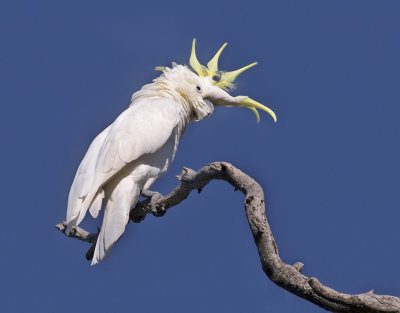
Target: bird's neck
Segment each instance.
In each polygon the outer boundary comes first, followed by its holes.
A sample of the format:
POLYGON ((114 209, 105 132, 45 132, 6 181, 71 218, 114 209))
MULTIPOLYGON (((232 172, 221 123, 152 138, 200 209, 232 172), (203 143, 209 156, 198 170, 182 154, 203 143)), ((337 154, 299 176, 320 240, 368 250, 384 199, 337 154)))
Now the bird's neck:
POLYGON ((183 93, 178 91, 167 84, 159 80, 152 83, 143 86, 139 91, 135 92, 132 96, 132 104, 136 102, 145 98, 163 98, 175 101, 180 108, 179 113, 179 121, 177 126, 177 130, 178 140, 182 137, 185 131, 187 125, 190 121, 192 116, 192 108, 190 104, 190 99, 187 99, 183 93))

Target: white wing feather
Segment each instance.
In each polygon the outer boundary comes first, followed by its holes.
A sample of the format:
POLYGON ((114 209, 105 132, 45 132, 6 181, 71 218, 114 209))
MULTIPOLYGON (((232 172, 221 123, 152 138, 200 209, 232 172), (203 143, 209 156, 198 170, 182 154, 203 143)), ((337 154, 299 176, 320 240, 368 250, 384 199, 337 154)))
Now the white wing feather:
MULTIPOLYGON (((94 175, 96 163, 99 154, 105 139, 107 136, 111 127, 110 125, 96 137, 91 144, 86 154, 81 162, 79 166, 69 193, 67 213, 67 223, 72 226, 77 224, 81 210, 82 204, 84 199, 89 192, 93 182, 94 175)), ((69 228, 67 230, 69 233, 69 228)))
POLYGON ((172 100, 164 98, 158 98, 154 97, 141 100, 128 108, 107 128, 95 138, 79 167, 70 192, 68 203, 67 220, 69 228, 74 225, 78 225, 85 215, 89 207, 94 206, 93 212, 96 216, 100 207, 98 198, 103 196, 102 186, 107 183, 110 179, 129 163, 146 154, 153 154, 164 145, 173 132, 179 121, 181 106, 172 100))

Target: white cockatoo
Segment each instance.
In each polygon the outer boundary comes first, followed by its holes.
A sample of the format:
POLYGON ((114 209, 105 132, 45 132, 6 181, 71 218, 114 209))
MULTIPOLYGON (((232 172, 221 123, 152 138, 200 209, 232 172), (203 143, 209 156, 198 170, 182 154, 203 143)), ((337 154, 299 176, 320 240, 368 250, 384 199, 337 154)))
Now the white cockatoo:
POLYGON ((140 195, 150 197, 158 194, 148 190, 152 184, 165 173, 173 160, 180 140, 189 122, 199 121, 211 115, 215 106, 226 106, 249 107, 255 114, 259 121, 258 109, 266 111, 276 120, 275 112, 246 96, 233 97, 226 92, 231 90, 236 76, 258 63, 253 63, 236 71, 222 72, 218 70, 218 59, 226 44, 226 42, 206 66, 200 64, 196 56, 194 38, 190 60, 191 68, 173 63, 172 68, 156 67, 164 73, 133 94, 130 106, 118 116, 116 120, 94 139, 79 166, 70 191, 68 201, 66 234, 83 220, 88 210, 95 219, 104 206, 104 217, 92 260, 93 265, 103 260, 109 253, 113 245, 122 235, 129 220, 129 213, 135 207, 140 195))

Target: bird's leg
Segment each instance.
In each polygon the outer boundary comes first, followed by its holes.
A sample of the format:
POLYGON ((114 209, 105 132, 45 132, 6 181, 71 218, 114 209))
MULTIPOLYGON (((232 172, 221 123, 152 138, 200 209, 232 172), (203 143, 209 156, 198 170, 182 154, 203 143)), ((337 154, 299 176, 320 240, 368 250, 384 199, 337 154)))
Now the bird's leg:
POLYGON ((141 195, 150 199, 151 213, 156 216, 159 217, 159 216, 163 216, 166 212, 165 208, 161 207, 160 207, 156 205, 157 201, 163 197, 160 193, 148 190, 143 190, 142 188, 141 193, 141 195))

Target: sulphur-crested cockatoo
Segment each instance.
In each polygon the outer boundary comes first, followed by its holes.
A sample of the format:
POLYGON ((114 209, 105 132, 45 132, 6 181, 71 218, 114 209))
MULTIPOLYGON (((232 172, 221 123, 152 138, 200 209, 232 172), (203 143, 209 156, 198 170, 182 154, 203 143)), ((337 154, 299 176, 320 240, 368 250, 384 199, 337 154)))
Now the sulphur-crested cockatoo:
POLYGON ((135 206, 141 194, 149 197, 157 194, 148 190, 155 181, 166 172, 174 158, 179 142, 189 122, 199 121, 211 115, 215 106, 233 106, 250 108, 259 120, 257 109, 267 111, 276 122, 275 112, 246 96, 233 97, 227 93, 233 86, 233 82, 240 73, 257 64, 253 63, 233 72, 222 72, 218 70, 218 59, 226 44, 226 42, 206 66, 201 65, 197 59, 195 51, 195 40, 193 40, 190 62, 191 69, 185 66, 173 64, 172 68, 158 67, 163 73, 151 83, 144 86, 132 96, 131 104, 117 119, 94 139, 79 166, 70 191, 68 200, 67 219, 68 226, 66 232, 68 236, 72 226, 78 225, 89 211, 95 219, 104 206, 104 217, 93 256, 92 265, 98 263, 108 255, 113 245, 122 235, 129 220, 129 213, 135 206))

